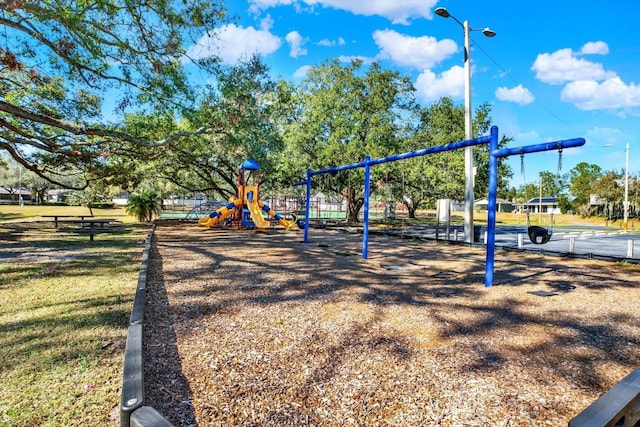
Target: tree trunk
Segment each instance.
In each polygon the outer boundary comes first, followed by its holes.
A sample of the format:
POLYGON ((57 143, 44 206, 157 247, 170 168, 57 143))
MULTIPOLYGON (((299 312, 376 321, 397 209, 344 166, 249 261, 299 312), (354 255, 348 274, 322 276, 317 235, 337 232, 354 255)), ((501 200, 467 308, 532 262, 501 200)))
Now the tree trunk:
POLYGON ((411 219, 415 219, 416 217, 416 215, 415 217, 417 209, 416 206, 410 205, 406 205, 408 210, 408 217, 411 219))
POLYGON ((348 206, 348 212, 347 223, 359 223, 358 215, 364 203, 364 198, 360 196, 356 197, 355 190, 349 189, 347 190, 348 206))
POLYGON ((359 222, 358 217, 360 211, 363 205, 363 203, 359 200, 355 201, 355 203, 349 202, 347 222, 350 223, 357 223, 359 222))

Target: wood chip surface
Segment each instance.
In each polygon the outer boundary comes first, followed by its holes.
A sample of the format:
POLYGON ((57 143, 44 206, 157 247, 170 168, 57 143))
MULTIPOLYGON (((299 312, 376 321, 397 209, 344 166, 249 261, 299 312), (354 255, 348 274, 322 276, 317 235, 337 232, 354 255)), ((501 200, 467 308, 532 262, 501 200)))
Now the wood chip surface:
POLYGON ((157 227, 151 253, 145 313, 145 378, 146 400, 176 426, 562 426, 640 364, 640 270, 637 266, 501 252, 496 253, 495 286, 484 289, 485 250, 371 234, 368 260, 361 259, 362 235, 327 229, 310 231, 310 242, 304 245, 302 231, 206 229, 190 224, 157 227), (557 294, 543 297, 530 293, 541 290, 557 294))

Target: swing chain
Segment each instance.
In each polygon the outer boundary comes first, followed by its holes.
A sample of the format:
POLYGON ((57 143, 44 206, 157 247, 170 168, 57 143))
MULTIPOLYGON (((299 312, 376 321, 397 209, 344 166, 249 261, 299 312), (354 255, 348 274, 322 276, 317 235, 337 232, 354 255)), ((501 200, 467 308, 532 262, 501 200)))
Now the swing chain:
POLYGON ((525 172, 524 163, 524 153, 521 147, 520 150, 520 157, 521 175, 523 176, 523 180, 526 184, 525 172))
POLYGON ((561 148, 559 148, 558 153, 558 160, 557 175, 560 175, 560 173, 562 169, 562 159, 563 149, 561 148))

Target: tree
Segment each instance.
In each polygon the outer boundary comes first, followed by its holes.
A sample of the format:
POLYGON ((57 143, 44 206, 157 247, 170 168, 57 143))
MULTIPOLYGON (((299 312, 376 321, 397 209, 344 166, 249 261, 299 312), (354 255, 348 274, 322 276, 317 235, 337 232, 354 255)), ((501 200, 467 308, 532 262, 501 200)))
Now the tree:
POLYGON ((0 187, 7 191, 12 200, 17 200, 18 196, 17 189, 22 186, 21 177, 23 173, 19 164, 11 159, 5 159, 0 156, 0 187))
POLYGON ((628 198, 630 206, 629 207, 629 215, 637 217, 639 212, 637 211, 640 206, 640 176, 636 174, 635 176, 629 176, 628 198))
POLYGON ((606 202, 605 216, 610 219, 613 219, 616 214, 616 205, 620 206, 619 212, 622 213, 622 203, 624 199, 624 193, 623 174, 613 171, 607 171, 594 183, 593 192, 597 197, 606 202))
MULTIPOLYGON (((454 150, 443 153, 427 155, 421 158, 394 164, 393 167, 402 168, 401 181, 397 179, 391 182, 393 193, 397 201, 402 201, 407 207, 410 217, 415 217, 415 211, 426 203, 434 203, 437 198, 448 198, 459 200, 464 199, 464 150, 454 150)), ((405 152, 444 145, 464 139, 464 107, 454 105, 450 98, 443 98, 427 108, 422 108, 419 113, 419 121, 410 137, 405 140, 401 150, 405 152)), ((397 173, 392 177, 399 177, 397 173)))
POLYGON ((139 222, 151 222, 154 215, 159 216, 162 209, 162 200, 156 191, 144 189, 136 193, 131 194, 125 207, 125 211, 128 215, 135 216, 139 222))
MULTIPOLYGON (((317 170, 364 160, 366 155, 376 158, 398 153, 400 122, 416 109, 414 89, 409 79, 394 71, 384 70, 377 62, 363 70, 363 62, 359 60, 353 61, 347 66, 341 66, 337 59, 310 69, 304 81, 297 87, 283 85, 279 87, 281 108, 283 112, 281 124, 286 145, 279 162, 292 179, 304 177, 307 166, 317 170), (288 100, 289 105, 283 107, 284 100, 288 100)), ((344 196, 348 201, 348 221, 357 222, 358 214, 364 202, 363 186, 364 178, 362 169, 355 169, 347 172, 339 173, 329 179, 316 179, 315 183, 320 190, 344 196)), ((383 170, 372 167, 373 182, 378 182, 383 170)))
POLYGON ((593 192, 594 184, 599 180, 602 175, 602 170, 597 164, 589 164, 585 162, 581 162, 569 171, 569 188, 571 193, 576 199, 576 203, 579 205, 587 205, 590 201, 590 197, 593 192))
POLYGON ((574 212, 575 207, 573 203, 571 201, 565 194, 562 194, 558 196, 557 200, 558 206, 560 210, 561 213, 567 213, 574 212))
MULTIPOLYGON (((433 204, 436 199, 443 198, 458 200, 464 200, 465 183, 464 172, 464 150, 460 149, 426 156, 418 161, 402 161, 402 181, 396 180, 392 186, 394 195, 407 206, 410 218, 415 215, 415 210, 426 202, 433 204)), ((431 106, 420 111, 419 124, 402 147, 404 151, 410 151, 447 144, 464 140, 464 105, 454 105, 450 98, 443 98, 431 106)), ((488 190, 488 147, 474 147, 474 162, 477 172, 475 180, 474 192, 479 196, 484 197, 488 190)), ((491 109, 489 104, 482 104, 476 109, 473 127, 475 136, 485 135, 489 130, 491 123, 490 113, 491 109)), ((507 188, 507 179, 511 176, 510 166, 500 160, 498 170, 499 188, 507 188)), ((499 144, 500 148, 504 146, 512 139, 503 136, 499 144)), ((401 175, 395 174, 396 179, 401 175)))
POLYGON ((563 192, 564 184, 563 186, 564 181, 562 177, 558 175, 551 172, 545 171, 541 171, 539 174, 539 182, 542 187, 542 197, 547 196, 556 197, 560 196, 563 192))
POLYGON ((42 204, 46 201, 46 197, 48 190, 52 189, 52 184, 48 181, 44 179, 30 171, 27 171, 23 177, 23 187, 29 188, 31 192, 31 196, 32 200, 37 204, 42 204))
MULTIPOLYGON (((166 180, 183 189, 208 193, 226 199, 236 191, 238 167, 245 159, 252 158, 261 165, 263 178, 263 188, 268 189, 271 185, 273 168, 272 163, 282 149, 283 143, 274 121, 274 98, 276 94, 276 85, 269 76, 268 69, 259 58, 254 57, 249 60, 229 67, 219 67, 216 71, 217 86, 211 88, 208 98, 199 107, 196 115, 206 121, 208 116, 226 124, 224 132, 213 135, 196 135, 185 138, 161 148, 162 154, 158 156, 156 177, 166 180)), ((190 122, 185 121, 179 125, 189 129, 190 122)))
MULTIPOLYGON (((110 166, 109 157, 133 146, 154 146, 166 144, 188 135, 220 131, 225 124, 213 121, 200 122, 198 128, 189 131, 163 135, 158 139, 150 140, 125 130, 120 121, 109 124, 101 116, 106 102, 113 103, 116 114, 143 112, 172 117, 188 117, 197 98, 196 88, 188 82, 184 67, 188 60, 185 45, 194 42, 224 18, 222 0, 207 1, 159 0, 102 0, 69 2, 0 0, 3 12, 0 21, 4 34, 0 49, 0 147, 25 168, 50 181, 66 187, 83 188, 93 179, 117 174, 119 170, 110 166), (68 175, 77 176, 76 183, 63 179, 68 175)), ((215 58, 209 57, 193 61, 199 66, 209 68, 215 64, 215 58)))
POLYGON ((539 186, 533 183, 529 183, 522 186, 518 189, 518 195, 517 199, 524 204, 533 198, 539 197, 539 186))

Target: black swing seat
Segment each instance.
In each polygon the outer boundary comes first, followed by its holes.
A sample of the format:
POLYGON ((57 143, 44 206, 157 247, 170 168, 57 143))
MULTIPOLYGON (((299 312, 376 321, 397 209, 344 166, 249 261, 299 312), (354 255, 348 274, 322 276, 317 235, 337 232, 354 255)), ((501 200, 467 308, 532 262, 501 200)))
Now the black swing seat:
POLYGON ((544 244, 548 243, 552 236, 552 231, 542 227, 538 226, 528 226, 528 234, 530 239, 533 244, 544 244))

